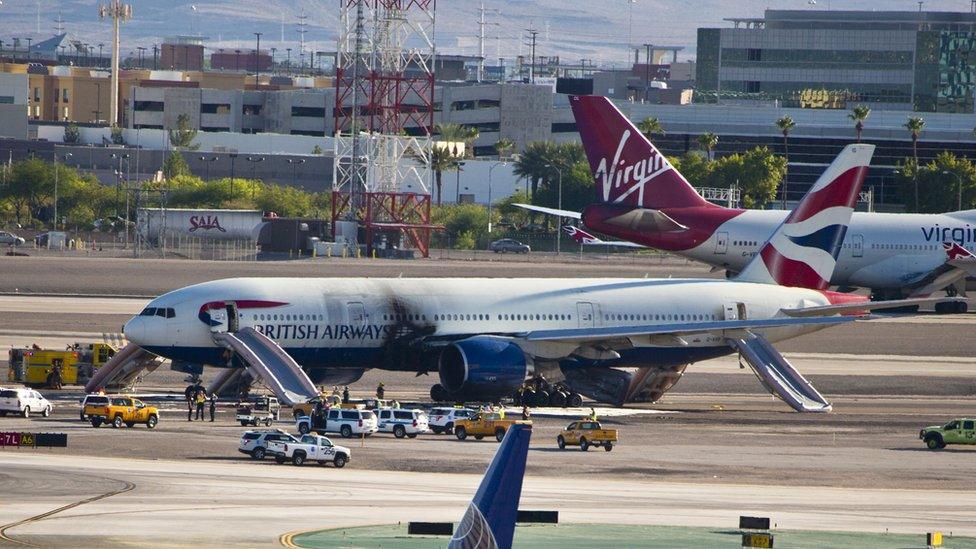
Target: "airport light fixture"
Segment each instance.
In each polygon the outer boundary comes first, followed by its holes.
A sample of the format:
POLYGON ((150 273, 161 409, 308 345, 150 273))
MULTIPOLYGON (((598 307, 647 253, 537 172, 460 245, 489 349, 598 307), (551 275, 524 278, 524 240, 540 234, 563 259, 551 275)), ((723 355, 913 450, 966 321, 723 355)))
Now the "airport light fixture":
POLYGON ((508 163, 504 161, 492 163, 494 164, 489 167, 488 176, 488 233, 490 234, 492 230, 492 173, 494 169, 500 166, 506 166, 508 163))
POLYGON ((293 171, 293 176, 292 185, 296 187, 297 179, 297 166, 306 163, 306 159, 302 158, 300 159, 296 159, 288 158, 286 160, 288 164, 292 165, 293 171))
MULTIPOLYGON (((252 182, 256 180, 255 173, 256 164, 264 161, 266 159, 264 157, 256 156, 248 156, 244 159, 251 164, 251 176, 252 182)), ((256 185, 252 184, 252 194, 251 198, 254 199, 256 191, 256 185)))
POLYGON ((958 191, 957 200, 957 211, 962 211, 962 185, 963 187, 962 177, 958 173, 947 170, 943 170, 942 173, 944 175, 951 175, 957 178, 957 187, 958 191))
MULTIPOLYGON (((54 153, 54 213, 54 230, 58 230, 58 203, 59 181, 58 156, 57 150, 54 153)), ((71 153, 63 153, 62 157, 66 159, 74 155, 71 153)))
POLYGON ((218 160, 218 157, 214 156, 210 157, 203 155, 202 154, 199 158, 200 161, 205 162, 206 170, 206 180, 210 180, 210 164, 218 160))
POLYGON ((456 191, 455 204, 460 204, 460 174, 463 170, 462 168, 466 163, 462 161, 456 161, 454 166, 456 169, 456 191))
MULTIPOLYGON (((558 177, 557 209, 562 210, 562 170, 559 166, 549 163, 545 167, 556 170, 558 177)), ((561 228, 562 218, 560 215, 558 218, 556 237, 557 235, 556 251, 556 255, 559 255, 561 246, 561 235, 562 231, 561 228)))

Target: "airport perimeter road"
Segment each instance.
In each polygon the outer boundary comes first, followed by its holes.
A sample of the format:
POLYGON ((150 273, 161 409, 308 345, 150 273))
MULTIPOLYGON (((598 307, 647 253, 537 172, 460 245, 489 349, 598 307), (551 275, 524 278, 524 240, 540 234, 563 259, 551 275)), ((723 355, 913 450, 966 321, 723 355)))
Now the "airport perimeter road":
MULTIPOLYGON (((215 462, 188 463, 179 461, 64 457, 40 455, 30 458, 8 452, 0 454, 0 487, 5 496, 0 512, 0 527, 7 538, 39 545, 108 546, 122 545, 181 546, 273 546, 285 532, 331 527, 417 521, 458 521, 480 480, 480 475, 336 469, 311 465, 300 468, 287 465, 215 462), (92 497, 120 492, 31 521, 35 517, 92 497)), ((886 490, 859 486, 844 488, 665 482, 657 480, 620 480, 605 476, 576 476, 559 479, 526 477, 521 507, 559 510, 561 522, 612 523, 734 527, 740 514, 771 516, 778 528, 789 529, 921 533, 934 530, 951 531, 958 536, 976 533, 971 513, 976 501, 972 491, 886 490)))
POLYGON ((89 257, 0 257, 0 293, 42 294, 46 293, 153 296, 181 287, 210 280, 247 276, 272 277, 456 277, 590 277, 718 277, 722 274, 712 274, 706 265, 671 256, 623 257, 588 256, 582 261, 574 260, 574 254, 564 254, 564 260, 554 261, 550 255, 510 257, 479 254, 475 260, 450 259, 384 260, 362 259, 314 259, 291 261, 231 262, 188 260, 128 259, 89 257))

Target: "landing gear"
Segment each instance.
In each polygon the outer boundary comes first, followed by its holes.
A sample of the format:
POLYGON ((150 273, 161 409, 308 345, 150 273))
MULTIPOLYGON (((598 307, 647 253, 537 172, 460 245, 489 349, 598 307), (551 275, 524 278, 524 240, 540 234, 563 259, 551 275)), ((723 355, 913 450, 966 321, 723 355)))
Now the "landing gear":
POLYGON ((435 402, 448 402, 452 400, 451 394, 440 384, 436 384, 431 387, 430 393, 431 399, 435 402))

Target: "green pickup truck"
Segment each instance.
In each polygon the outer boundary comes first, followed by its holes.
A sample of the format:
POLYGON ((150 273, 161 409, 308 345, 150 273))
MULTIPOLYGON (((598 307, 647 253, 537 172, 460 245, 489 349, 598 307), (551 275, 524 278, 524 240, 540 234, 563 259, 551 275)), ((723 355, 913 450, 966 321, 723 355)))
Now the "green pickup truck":
POLYGON ((924 441, 928 448, 934 450, 943 448, 948 445, 953 444, 961 444, 976 445, 976 419, 966 418, 960 418, 951 421, 944 425, 927 427, 921 430, 919 434, 919 438, 924 441))

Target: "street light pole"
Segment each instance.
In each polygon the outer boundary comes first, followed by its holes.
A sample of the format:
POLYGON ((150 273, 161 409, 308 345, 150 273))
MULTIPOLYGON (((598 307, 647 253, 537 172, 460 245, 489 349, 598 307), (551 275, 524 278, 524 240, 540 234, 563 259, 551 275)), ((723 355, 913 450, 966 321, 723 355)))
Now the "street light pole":
POLYGON ((488 177, 488 233, 490 234, 492 231, 492 173, 495 168, 502 165, 507 165, 507 162, 496 162, 489 168, 488 177))
POLYGON ((957 173, 946 170, 942 171, 942 175, 952 175, 956 177, 957 181, 957 187, 958 191, 957 198, 957 211, 962 211, 962 177, 957 173))
MULTIPOLYGON (((54 170, 55 174, 54 199, 54 230, 57 230, 58 226, 59 213, 58 210, 59 188, 59 178, 58 159, 57 150, 54 153, 54 170)), ((63 156, 66 159, 72 156, 72 153, 64 153, 63 156)))
MULTIPOLYGON (((561 168, 552 164, 548 164, 546 167, 557 170, 558 180, 557 209, 562 210, 562 172, 561 168)), ((559 215, 557 226, 557 240, 556 255, 560 255, 561 243, 561 235, 562 231, 561 229, 562 217, 559 215)))
POLYGON ((264 157, 258 157, 248 156, 244 159, 251 164, 252 180, 252 200, 255 198, 256 186, 253 182, 256 180, 255 173, 256 164, 264 161, 264 157))

